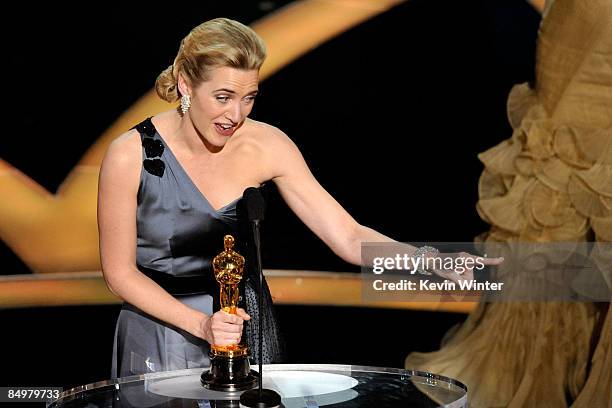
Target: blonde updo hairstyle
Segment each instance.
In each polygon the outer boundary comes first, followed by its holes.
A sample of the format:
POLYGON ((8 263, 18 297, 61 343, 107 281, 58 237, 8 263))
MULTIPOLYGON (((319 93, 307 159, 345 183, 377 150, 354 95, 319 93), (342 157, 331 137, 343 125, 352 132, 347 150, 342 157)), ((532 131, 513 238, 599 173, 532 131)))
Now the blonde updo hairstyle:
POLYGON ((208 80, 212 69, 223 66, 246 70, 259 70, 266 57, 266 51, 264 42, 252 29, 236 21, 225 18, 217 18, 205 22, 194 28, 181 42, 179 50, 173 64, 163 71, 158 77, 155 84, 155 89, 159 97, 168 102, 173 102, 179 99, 181 95, 178 89, 178 77, 181 73, 193 88, 197 87, 201 83, 208 80))

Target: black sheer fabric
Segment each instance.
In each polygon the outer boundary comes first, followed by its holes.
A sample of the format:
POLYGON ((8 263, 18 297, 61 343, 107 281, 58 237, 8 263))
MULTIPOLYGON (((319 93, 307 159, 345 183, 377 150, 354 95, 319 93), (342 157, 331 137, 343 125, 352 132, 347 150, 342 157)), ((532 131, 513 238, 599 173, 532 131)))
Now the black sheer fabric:
MULTIPOLYGON (((255 250, 254 239, 251 225, 247 217, 244 201, 240 200, 237 207, 237 213, 240 223, 240 235, 244 243, 245 256, 247 263, 244 283, 242 289, 245 309, 252 319, 245 323, 244 335, 251 352, 251 356, 255 363, 259 363, 259 321, 261 320, 263 333, 262 352, 262 364, 285 362, 285 344, 279 326, 269 288, 264 276, 263 281, 263 290, 262 309, 260 315, 258 302, 259 290, 259 276, 256 270, 257 255, 255 250)), ((267 195, 265 186, 260 189, 265 199, 267 195)))

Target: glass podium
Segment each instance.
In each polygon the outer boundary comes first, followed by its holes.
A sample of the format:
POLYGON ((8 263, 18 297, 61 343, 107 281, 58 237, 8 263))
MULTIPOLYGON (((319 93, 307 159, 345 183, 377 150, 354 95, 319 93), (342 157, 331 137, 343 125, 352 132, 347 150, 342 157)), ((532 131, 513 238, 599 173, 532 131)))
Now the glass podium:
MULTIPOLYGON (((457 380, 425 372, 398 369, 361 366, 317 364, 273 364, 263 366, 264 378, 263 386, 278 392, 282 398, 282 406, 288 408, 345 407, 448 407, 454 408, 467 407, 467 387, 457 380)), ((144 407, 194 407, 198 408, 239 407, 240 392, 229 393, 204 389, 199 380, 204 369, 197 368, 132 376, 85 385, 63 392, 58 400, 50 403, 48 407, 144 407)))

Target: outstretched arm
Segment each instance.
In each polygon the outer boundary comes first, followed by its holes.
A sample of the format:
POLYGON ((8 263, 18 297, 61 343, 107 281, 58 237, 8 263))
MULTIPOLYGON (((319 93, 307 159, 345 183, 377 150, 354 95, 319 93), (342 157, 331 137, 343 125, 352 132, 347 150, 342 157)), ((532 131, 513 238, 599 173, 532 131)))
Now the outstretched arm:
POLYGON ((357 265, 361 264, 361 242, 395 242, 394 240, 366 226, 360 224, 320 185, 311 172, 296 145, 279 129, 271 128, 271 137, 272 141, 267 149, 268 165, 272 172, 272 179, 277 186, 281 195, 291 209, 333 252, 347 262, 357 265))
MULTIPOLYGON (((304 223, 338 255, 347 262, 357 265, 362 264, 361 251, 361 243, 366 242, 398 242, 380 233, 360 224, 320 185, 312 174, 295 144, 280 130, 272 128, 272 140, 271 147, 268 152, 268 165, 273 171, 272 179, 277 185, 282 196, 289 206, 304 223), (284 160, 277 160, 280 156, 284 160)), ((452 271, 434 270, 437 275, 454 280, 471 278, 471 270, 462 277, 452 271)), ((401 244, 403 252, 412 257, 418 249, 408 244, 401 244)), ((497 265, 503 260, 495 258, 482 261, 487 265, 497 265)), ((477 258, 467 253, 462 253, 455 256, 477 258)), ((426 249, 422 256, 438 256, 436 251, 429 255, 426 249)))

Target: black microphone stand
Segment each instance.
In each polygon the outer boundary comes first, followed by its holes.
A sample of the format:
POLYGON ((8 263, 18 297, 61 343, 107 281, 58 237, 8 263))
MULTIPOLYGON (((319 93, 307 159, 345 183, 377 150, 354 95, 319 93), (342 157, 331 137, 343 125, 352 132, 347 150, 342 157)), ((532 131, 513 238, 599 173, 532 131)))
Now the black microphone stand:
POLYGON ((261 264, 260 235, 259 227, 261 218, 263 220, 262 209, 252 211, 251 205, 256 205, 263 206, 263 198, 258 190, 253 188, 246 190, 244 196, 247 202, 247 207, 249 218, 252 223, 256 256, 257 260, 256 264, 257 272, 259 276, 259 292, 258 307, 259 311, 258 332, 258 337, 259 347, 258 351, 259 363, 259 374, 258 389, 253 389, 243 392, 240 397, 240 405, 251 408, 268 408, 279 407, 281 403, 281 398, 279 394, 273 390, 263 388, 263 371, 262 367, 263 355, 262 349, 263 337, 262 317, 263 299, 263 274, 261 264))

